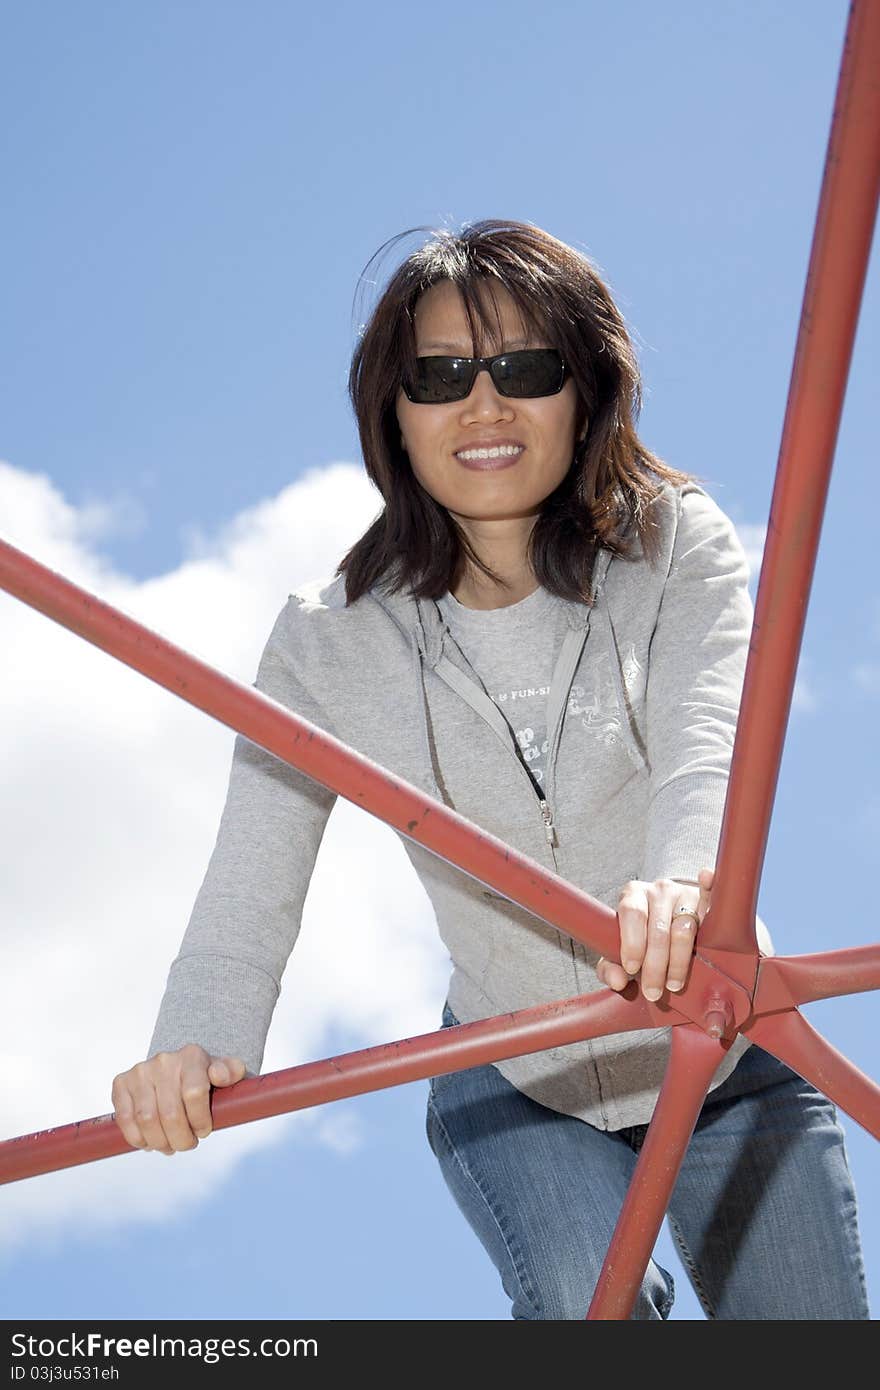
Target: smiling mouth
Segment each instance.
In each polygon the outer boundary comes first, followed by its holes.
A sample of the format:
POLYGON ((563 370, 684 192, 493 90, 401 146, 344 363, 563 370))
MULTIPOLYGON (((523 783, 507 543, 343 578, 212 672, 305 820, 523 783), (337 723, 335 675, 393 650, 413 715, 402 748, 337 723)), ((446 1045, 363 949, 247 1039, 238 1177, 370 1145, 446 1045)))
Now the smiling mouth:
POLYGON ((503 468, 515 462, 525 450, 523 446, 501 446, 492 448, 467 449, 456 452, 454 456, 464 467, 483 469, 503 468))

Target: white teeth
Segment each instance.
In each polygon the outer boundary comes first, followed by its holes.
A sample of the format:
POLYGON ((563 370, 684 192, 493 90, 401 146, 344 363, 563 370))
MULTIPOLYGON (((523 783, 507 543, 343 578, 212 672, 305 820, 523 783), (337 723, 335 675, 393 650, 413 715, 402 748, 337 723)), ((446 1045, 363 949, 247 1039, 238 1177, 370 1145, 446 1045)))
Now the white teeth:
POLYGON ((522 446, 501 446, 488 449, 471 449, 459 451, 457 456, 462 459, 484 459, 495 458, 503 456, 510 457, 522 452, 522 446))

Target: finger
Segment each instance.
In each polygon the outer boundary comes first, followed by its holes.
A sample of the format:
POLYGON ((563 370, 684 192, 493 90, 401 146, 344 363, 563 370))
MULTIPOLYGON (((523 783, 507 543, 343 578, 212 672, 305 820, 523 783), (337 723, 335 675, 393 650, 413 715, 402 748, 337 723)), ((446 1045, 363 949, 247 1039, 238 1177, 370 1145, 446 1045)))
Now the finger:
POLYGON ((188 1122, 197 1140, 207 1137, 213 1130, 213 1119, 210 1102, 211 1088, 232 1085, 243 1078, 246 1070, 245 1064, 240 1058, 228 1057, 213 1058, 206 1069, 202 1055, 184 1063, 181 1073, 181 1094, 188 1122))
POLYGON ((152 1070, 147 1070, 147 1064, 140 1064, 133 1069, 132 1090, 135 1119, 144 1138, 146 1148, 166 1153, 172 1152, 160 1119, 159 1106, 152 1070))
POLYGON ((209 1078, 209 1069, 205 1066, 203 1058, 183 1061, 180 1076, 180 1094, 186 1122, 196 1140, 206 1137, 212 1132, 213 1124, 210 1103, 211 1084, 209 1078))
MULTIPOLYGON (((676 992, 684 987, 692 959, 697 932, 698 919, 690 915, 679 914, 671 917, 669 960, 666 984, 669 991, 676 992)), ((679 896, 678 902, 674 903, 673 908, 680 906, 695 906, 692 902, 679 896)))
POLYGON ((600 980, 609 987, 618 991, 624 989, 632 977, 618 964, 601 957, 596 968, 596 972, 600 980))
POLYGON ((181 1092, 181 1074, 178 1066, 173 1071, 161 1076, 156 1085, 156 1095, 159 1120, 166 1139, 166 1147, 162 1150, 165 1154, 189 1150, 198 1146, 198 1138, 193 1132, 188 1120, 181 1092))
POLYGON ((142 1149, 146 1147, 146 1141, 135 1116, 134 1100, 127 1084, 118 1077, 113 1080, 112 1095, 114 1107, 113 1117, 128 1144, 133 1147, 142 1149))
POLYGON ((647 888, 647 896, 649 907, 647 930, 647 943, 641 973, 641 984, 644 997, 652 1002, 659 999, 665 986, 668 970, 670 943, 670 918, 674 900, 680 892, 680 885, 675 885, 669 880, 660 880, 647 888))
POLYGON ((635 976, 642 966, 646 948, 646 939, 649 908, 646 887, 641 881, 633 880, 624 885, 619 898, 617 913, 620 931, 620 951, 622 967, 628 975, 635 976))
POLYGON ((239 1058, 226 1056, 212 1059, 208 1073, 210 1082, 216 1086, 224 1086, 234 1084, 243 1079, 246 1069, 244 1061, 239 1058))

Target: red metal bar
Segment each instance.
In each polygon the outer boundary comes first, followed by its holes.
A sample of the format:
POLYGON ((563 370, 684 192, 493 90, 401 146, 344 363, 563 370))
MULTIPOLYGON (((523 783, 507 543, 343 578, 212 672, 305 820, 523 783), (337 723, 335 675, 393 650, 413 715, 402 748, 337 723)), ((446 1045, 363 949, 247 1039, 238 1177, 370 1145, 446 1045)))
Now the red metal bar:
POLYGON ((813 1028, 805 1017, 794 1009, 780 1013, 757 1017, 741 1031, 811 1083, 876 1138, 880 1139, 880 1087, 813 1028))
POLYGON ((713 1076, 723 1056, 721 1046, 692 1025, 673 1030, 670 1057, 659 1096, 586 1317, 592 1320, 622 1320, 630 1317, 698 1117, 713 1076))
POLYGON ((798 956, 768 957, 761 961, 755 998, 755 1012, 761 1014, 813 1001, 880 988, 880 943, 872 945, 798 956))
MULTIPOLYGON (((221 1129, 400 1084, 616 1032, 634 1031, 687 1020, 660 1016, 657 1007, 644 999, 631 983, 626 999, 610 989, 561 1001, 556 1001, 246 1079, 230 1087, 213 1090, 211 1104, 213 1129, 221 1129)), ((111 1114, 0 1142, 0 1184, 138 1150, 129 1145, 111 1114)))
MULTIPOLYGON (((702 924, 701 945, 755 954, 755 916, 760 879, 825 504, 869 256, 880 185, 880 4, 875 0, 857 0, 850 9, 825 164, 770 513, 717 857, 711 916, 702 924)), ((743 962, 742 982, 752 979, 750 962, 743 962)))

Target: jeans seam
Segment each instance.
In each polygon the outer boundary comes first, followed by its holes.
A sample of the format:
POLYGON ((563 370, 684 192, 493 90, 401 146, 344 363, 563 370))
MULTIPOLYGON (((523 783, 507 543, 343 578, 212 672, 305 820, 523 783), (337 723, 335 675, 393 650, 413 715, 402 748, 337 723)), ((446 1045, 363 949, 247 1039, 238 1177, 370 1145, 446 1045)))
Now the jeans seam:
POLYGON ((844 1219, 848 1228, 851 1249, 856 1268, 861 1291, 865 1320, 871 1320, 871 1314, 868 1296, 866 1272, 859 1228, 859 1211, 857 1195, 851 1181, 851 1172, 847 1149, 845 1132, 838 1118, 838 1111, 834 1102, 830 1102, 834 1116, 834 1123, 840 1134, 840 1142, 842 1158, 845 1170, 850 1177, 850 1189, 845 1202, 846 1209, 844 1219))
POLYGON ((463 1161, 454 1145, 444 1124, 429 1095, 428 1108, 453 1159, 467 1180, 473 1184, 482 1199, 506 1250, 523 1296, 531 1305, 536 1315, 540 1318, 540 1308, 538 1302, 528 1284, 523 1261, 518 1256, 512 1247, 490 1196, 476 1176, 463 1161))
POLYGON ((667 1209, 666 1216, 681 1258, 689 1273, 693 1285, 707 1318, 717 1320, 717 1313, 699 1274, 697 1265, 683 1236, 682 1231, 671 1212, 667 1209))

